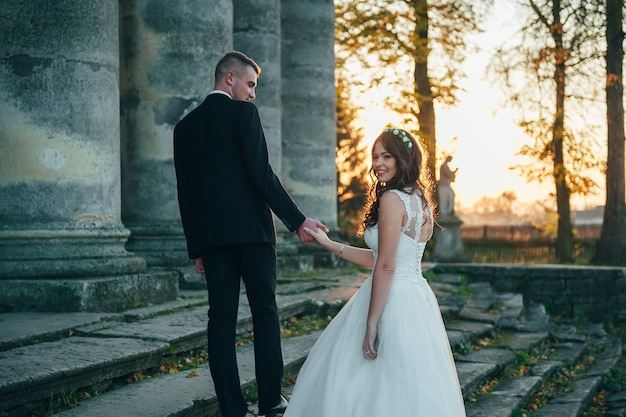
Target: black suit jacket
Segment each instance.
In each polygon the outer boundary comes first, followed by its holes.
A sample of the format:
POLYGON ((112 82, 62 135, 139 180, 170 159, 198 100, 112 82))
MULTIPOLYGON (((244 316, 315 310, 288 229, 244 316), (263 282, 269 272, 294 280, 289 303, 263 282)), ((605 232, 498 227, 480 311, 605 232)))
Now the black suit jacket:
POLYGON ((294 231, 304 222, 305 218, 270 167, 267 146, 259 114, 255 105, 250 102, 234 100, 223 94, 209 94, 205 101, 183 118, 174 128, 174 155, 180 212, 190 258, 199 258, 201 250, 213 247, 249 243, 275 243, 276 237, 272 211, 281 219, 290 231, 294 231))

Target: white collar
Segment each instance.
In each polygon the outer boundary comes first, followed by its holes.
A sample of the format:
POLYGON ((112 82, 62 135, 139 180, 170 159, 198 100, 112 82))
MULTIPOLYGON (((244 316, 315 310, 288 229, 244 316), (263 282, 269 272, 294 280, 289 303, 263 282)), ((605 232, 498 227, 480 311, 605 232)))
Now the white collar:
POLYGON ((208 93, 208 95, 215 94, 221 94, 225 95, 231 99, 232 99, 232 96, 226 92, 222 90, 212 90, 212 91, 208 93))

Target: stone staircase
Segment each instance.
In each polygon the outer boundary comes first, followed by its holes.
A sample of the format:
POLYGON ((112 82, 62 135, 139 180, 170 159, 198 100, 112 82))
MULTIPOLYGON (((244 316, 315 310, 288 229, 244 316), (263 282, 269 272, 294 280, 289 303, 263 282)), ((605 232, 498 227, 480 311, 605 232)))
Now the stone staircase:
POLYGON ((457 317, 446 324, 451 344, 457 351, 456 360, 458 373, 466 403, 467 417, 493 417, 522 416, 522 410, 534 411, 533 417, 578 417, 599 389, 603 378, 620 359, 622 352, 620 340, 608 339, 600 325, 589 326, 580 333, 572 326, 557 326, 552 322, 541 304, 524 305, 520 294, 494 294, 488 284, 479 283, 470 285, 474 294, 457 317), (476 339, 477 333, 472 334, 473 340, 479 343, 470 351, 458 353, 458 341, 450 330, 480 322, 494 325, 491 339, 476 339), (543 394, 555 383, 561 383, 561 394, 542 399, 543 394))
MULTIPOLYGON (((180 370, 173 365, 183 354, 203 349, 206 344, 206 293, 200 291, 183 291, 176 302, 117 313, 0 313, 0 417, 44 416, 60 407, 57 416, 118 417, 220 416, 207 363, 180 370)), ((468 417, 521 417, 526 409, 535 417, 578 417, 600 388, 601 378, 613 368, 622 354, 620 341, 608 338, 599 324, 578 331, 574 327, 554 324, 541 304, 524 305, 521 294, 497 293, 486 283, 465 284, 459 275, 439 274, 430 281, 437 295, 455 357, 468 417)), ((337 274, 330 271, 310 278, 279 279, 278 300, 281 320, 315 313, 350 297, 368 275, 361 273, 337 274)), ((294 377, 321 331, 283 339, 283 353, 286 373, 294 377)), ((237 348, 243 388, 254 393, 254 369, 251 344, 243 344, 237 348)), ((251 319, 246 301, 242 296, 238 332, 243 339, 251 332, 251 319)), ((289 394, 291 387, 287 381, 284 390, 289 394)))

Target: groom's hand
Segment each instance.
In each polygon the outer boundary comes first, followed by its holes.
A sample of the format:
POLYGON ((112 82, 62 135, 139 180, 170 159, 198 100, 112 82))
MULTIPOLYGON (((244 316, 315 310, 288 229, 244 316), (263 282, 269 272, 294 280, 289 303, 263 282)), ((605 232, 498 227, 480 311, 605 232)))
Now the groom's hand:
POLYGON ((195 263, 196 271, 200 274, 204 276, 205 276, 205 269, 203 263, 202 258, 197 258, 195 261, 195 263))
POLYGON ((320 221, 313 219, 307 217, 303 223, 299 227, 296 232, 298 237, 302 243, 306 244, 310 243, 315 240, 311 235, 304 230, 304 228, 308 228, 312 230, 317 230, 318 228, 324 230, 327 234, 330 230, 323 224, 320 221))

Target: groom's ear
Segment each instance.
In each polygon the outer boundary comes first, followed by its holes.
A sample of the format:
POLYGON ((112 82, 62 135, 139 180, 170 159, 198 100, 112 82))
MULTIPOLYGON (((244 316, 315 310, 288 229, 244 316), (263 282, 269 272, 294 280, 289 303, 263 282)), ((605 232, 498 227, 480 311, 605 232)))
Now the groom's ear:
POLYGON ((232 86, 234 83, 236 76, 236 74, 232 71, 228 71, 224 78, 225 82, 229 85, 232 86))

